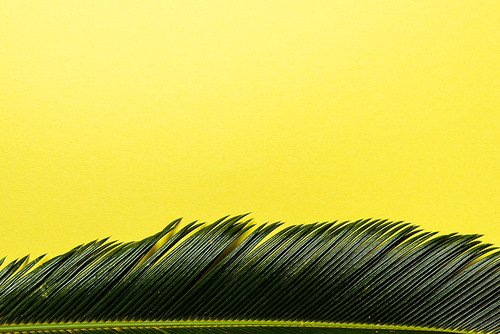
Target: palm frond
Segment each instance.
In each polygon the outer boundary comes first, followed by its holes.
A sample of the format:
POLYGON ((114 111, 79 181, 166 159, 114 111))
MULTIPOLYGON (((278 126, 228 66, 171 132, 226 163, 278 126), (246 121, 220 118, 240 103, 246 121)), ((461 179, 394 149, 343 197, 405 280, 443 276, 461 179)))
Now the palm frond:
POLYGON ((279 332, 348 334, 399 331, 447 331, 500 332, 500 252, 490 245, 478 241, 479 235, 440 235, 423 231, 408 223, 366 219, 352 222, 334 222, 291 226, 280 229, 281 223, 254 226, 242 216, 225 217, 211 224, 191 223, 174 233, 180 221, 176 220, 156 234, 138 242, 120 243, 97 240, 77 247, 38 266, 41 257, 29 262, 26 257, 9 263, 0 272, 0 332, 42 332, 114 333, 118 331, 143 334, 200 332, 205 333, 274 333, 279 332), (151 254, 158 242, 167 236, 167 241, 151 254))

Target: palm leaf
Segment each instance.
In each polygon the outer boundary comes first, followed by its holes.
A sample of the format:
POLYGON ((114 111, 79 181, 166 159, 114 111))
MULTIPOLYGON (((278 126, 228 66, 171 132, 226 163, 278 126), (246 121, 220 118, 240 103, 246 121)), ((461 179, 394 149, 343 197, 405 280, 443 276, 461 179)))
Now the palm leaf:
POLYGON ((448 332, 500 332, 500 307, 499 252, 489 244, 478 242, 479 235, 441 235, 422 231, 408 223, 366 219, 353 222, 318 223, 280 228, 280 223, 254 226, 242 216, 225 217, 212 224, 191 223, 177 231, 180 220, 176 220, 158 233, 138 242, 120 243, 96 240, 40 264, 41 257, 29 262, 27 257, 11 262, 0 271, 0 332, 69 332, 103 334, 121 332, 125 334, 190 333, 194 331, 204 333, 334 333, 341 334, 439 331, 448 332), (165 242, 158 247, 159 241, 166 238, 165 242))

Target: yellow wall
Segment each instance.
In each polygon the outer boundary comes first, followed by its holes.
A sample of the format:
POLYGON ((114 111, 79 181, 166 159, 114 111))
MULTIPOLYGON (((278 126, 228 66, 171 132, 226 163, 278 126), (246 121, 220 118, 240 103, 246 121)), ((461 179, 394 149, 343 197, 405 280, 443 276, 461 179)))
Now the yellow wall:
POLYGON ((115 239, 127 241, 145 237, 179 217, 212 221, 226 214, 251 213, 257 223, 281 220, 292 223, 373 217, 413 222, 429 230, 485 234, 482 240, 500 244, 500 89, 500 7, 497 0, 474 1, 454 0, 244 1, 226 0, 192 1, 82 1, 48 0, 44 1, 0 1, 0 255, 12 258, 30 253, 56 255, 80 243, 111 235, 115 239))

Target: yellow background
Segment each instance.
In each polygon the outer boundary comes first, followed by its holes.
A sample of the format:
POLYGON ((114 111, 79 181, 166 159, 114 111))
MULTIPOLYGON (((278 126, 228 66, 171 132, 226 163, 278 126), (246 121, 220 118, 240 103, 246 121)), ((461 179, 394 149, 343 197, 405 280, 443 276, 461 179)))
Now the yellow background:
POLYGON ((280 220, 295 223, 375 217, 409 221, 432 231, 486 234, 482 240, 499 244, 500 188, 500 9, 498 1, 433 0, 265 1, 212 0, 208 1, 2 1, 0 7, 0 253, 12 259, 26 254, 54 256, 84 242, 111 235, 114 239, 128 241, 146 237, 175 219, 212 221, 224 215, 250 212, 256 223, 280 220))

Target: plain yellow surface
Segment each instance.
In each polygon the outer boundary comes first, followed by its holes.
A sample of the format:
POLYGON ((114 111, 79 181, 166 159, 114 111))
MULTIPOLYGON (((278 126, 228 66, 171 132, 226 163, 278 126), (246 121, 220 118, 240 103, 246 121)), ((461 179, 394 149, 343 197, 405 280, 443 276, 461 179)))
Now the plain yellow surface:
POLYGON ((174 219, 213 221, 224 215, 250 212, 256 223, 281 220, 291 224, 374 217, 409 221, 429 230, 484 234, 483 240, 500 245, 500 60, 500 7, 497 1, 428 0, 332 1, 110 1, 0 1, 0 255, 12 259, 26 254, 54 256, 84 242, 108 236, 126 242, 153 234, 174 219))

